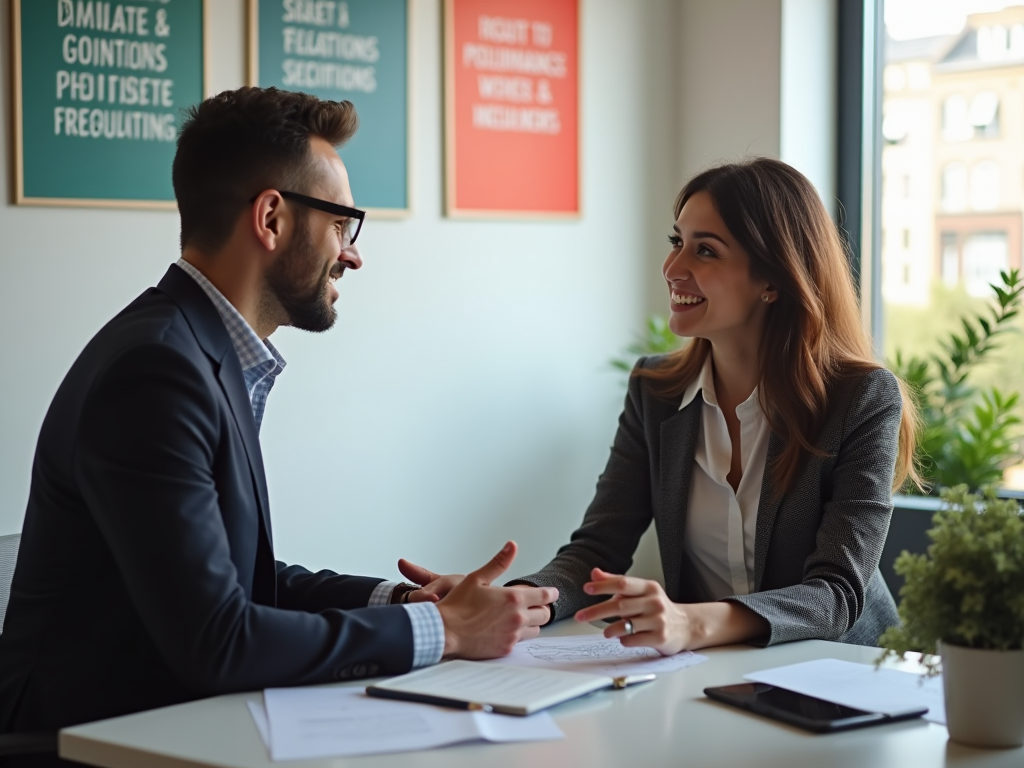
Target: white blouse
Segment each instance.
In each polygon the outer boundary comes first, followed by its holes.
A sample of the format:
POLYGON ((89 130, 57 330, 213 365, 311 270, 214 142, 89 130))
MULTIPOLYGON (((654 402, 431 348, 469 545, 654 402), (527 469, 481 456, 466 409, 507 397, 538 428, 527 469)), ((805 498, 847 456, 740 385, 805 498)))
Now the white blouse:
POLYGON ((742 477, 736 492, 726 479, 731 468, 732 446, 725 418, 715 395, 712 360, 709 355, 699 375, 684 393, 680 409, 686 408, 700 392, 703 402, 693 472, 691 480, 683 546, 702 579, 709 599, 716 600, 733 595, 749 595, 754 583, 754 551, 757 514, 771 428, 759 405, 756 390, 735 409, 740 422, 740 442, 742 477))

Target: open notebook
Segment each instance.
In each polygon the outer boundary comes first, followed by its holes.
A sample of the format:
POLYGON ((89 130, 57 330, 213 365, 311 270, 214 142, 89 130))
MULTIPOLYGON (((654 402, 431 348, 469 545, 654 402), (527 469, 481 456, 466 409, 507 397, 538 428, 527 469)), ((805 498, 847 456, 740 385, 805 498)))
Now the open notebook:
POLYGON ((621 688, 630 684, 654 679, 654 675, 614 677, 556 670, 523 668, 460 660, 444 663, 387 680, 367 687, 367 695, 471 709, 477 709, 524 716, 604 688, 621 688))

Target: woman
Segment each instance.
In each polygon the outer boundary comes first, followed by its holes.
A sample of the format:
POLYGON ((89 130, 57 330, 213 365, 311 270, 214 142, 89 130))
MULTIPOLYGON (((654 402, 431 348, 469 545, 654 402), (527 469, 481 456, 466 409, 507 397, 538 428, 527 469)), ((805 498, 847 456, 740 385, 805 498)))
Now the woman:
POLYGON ((558 587, 560 597, 551 607, 554 620, 574 615, 581 621, 620 617, 603 632, 629 646, 650 646, 663 653, 738 642, 762 645, 813 638, 874 645, 881 631, 898 621, 895 606, 877 568, 891 517, 891 493, 913 474, 915 412, 894 375, 873 360, 871 345, 861 326, 857 300, 842 243, 814 188, 804 176, 783 162, 764 158, 712 168, 691 180, 677 198, 669 253, 663 266, 674 333, 694 340, 678 353, 638 361, 609 461, 581 526, 545 568, 516 582, 558 587), (666 584, 623 576, 652 517, 656 526, 666 584))

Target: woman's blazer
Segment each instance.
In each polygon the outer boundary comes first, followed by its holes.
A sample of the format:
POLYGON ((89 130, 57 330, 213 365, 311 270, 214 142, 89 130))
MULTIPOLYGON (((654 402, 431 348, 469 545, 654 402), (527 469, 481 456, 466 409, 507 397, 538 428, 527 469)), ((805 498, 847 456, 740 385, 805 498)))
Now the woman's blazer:
MULTIPOLYGON (((808 457, 787 494, 777 497, 772 469, 785 444, 775 432, 770 437, 756 525, 754 589, 751 594, 724 598, 745 605, 767 621, 770 633, 751 642, 759 646, 804 639, 822 639, 874 645, 882 630, 899 622, 894 602, 877 568, 892 513, 891 493, 903 400, 894 375, 886 369, 880 369, 835 383, 830 393, 828 417, 815 443, 824 455, 808 457)), ((553 619, 560 619, 602 599, 586 595, 581 589, 594 566, 616 574, 628 571, 639 539, 654 518, 668 595, 673 602, 706 602, 703 585, 682 546, 703 399, 698 397, 680 411, 680 397, 669 400, 653 395, 647 380, 633 375, 607 467, 599 479, 596 494, 580 526, 545 568, 516 580, 559 589, 559 598, 553 607, 553 619)), ((662 358, 641 358, 637 367, 656 367, 662 358)))

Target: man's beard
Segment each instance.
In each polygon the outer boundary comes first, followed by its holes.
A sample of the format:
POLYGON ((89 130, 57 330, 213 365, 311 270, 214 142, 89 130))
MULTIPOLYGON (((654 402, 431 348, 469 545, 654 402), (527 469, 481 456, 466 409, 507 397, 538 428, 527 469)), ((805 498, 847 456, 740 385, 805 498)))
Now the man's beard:
POLYGON ((328 299, 328 286, 331 263, 326 264, 312 287, 308 287, 311 274, 323 260, 314 250, 307 219, 296 222, 297 228, 293 243, 267 273, 267 284, 272 294, 288 317, 288 324, 298 329, 321 333, 332 327, 338 314, 328 299))

